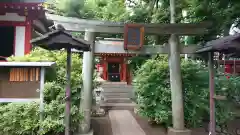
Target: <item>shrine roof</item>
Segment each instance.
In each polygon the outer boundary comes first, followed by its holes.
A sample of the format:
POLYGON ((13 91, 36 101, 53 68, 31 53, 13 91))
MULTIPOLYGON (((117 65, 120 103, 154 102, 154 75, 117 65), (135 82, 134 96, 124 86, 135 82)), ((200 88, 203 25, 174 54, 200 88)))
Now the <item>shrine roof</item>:
POLYGON ((47 33, 42 36, 31 40, 31 44, 39 46, 45 49, 54 50, 59 50, 63 48, 72 48, 78 50, 89 51, 91 43, 83 39, 77 38, 73 36, 69 33, 64 30, 54 30, 54 31, 47 33))
POLYGON ((51 67, 55 65, 57 63, 53 62, 0 62, 0 67, 51 67))
POLYGON ((233 55, 237 53, 235 52, 240 52, 240 34, 235 34, 237 35, 232 35, 224 37, 214 40, 208 42, 204 44, 201 48, 196 51, 197 53, 210 52, 221 52, 227 54, 233 54, 233 55))

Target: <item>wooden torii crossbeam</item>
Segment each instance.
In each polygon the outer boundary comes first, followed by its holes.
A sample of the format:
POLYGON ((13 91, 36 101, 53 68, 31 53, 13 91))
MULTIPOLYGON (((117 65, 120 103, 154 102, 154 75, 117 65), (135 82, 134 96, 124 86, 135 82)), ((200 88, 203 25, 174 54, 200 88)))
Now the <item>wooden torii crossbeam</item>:
MULTIPOLYGON (((124 27, 125 23, 121 22, 117 22, 103 21, 93 20, 79 19, 77 18, 60 16, 46 13, 46 16, 48 20, 52 20, 53 21, 55 26, 59 24, 63 26, 66 30, 71 31, 83 31, 81 32, 87 31, 91 32, 110 33, 124 33, 124 27)), ((173 34, 184 35, 194 35, 205 34, 208 32, 208 28, 212 25, 208 22, 204 22, 202 23, 189 23, 183 24, 185 23, 171 24, 140 24, 138 25, 143 25, 145 29, 145 33, 159 35, 173 34)))
MULTIPOLYGON (((67 17, 50 14, 46 13, 46 16, 48 20, 52 20, 56 28, 59 25, 63 26, 67 31, 73 31, 82 32, 86 31, 90 32, 111 33, 124 33, 124 29, 125 23, 121 22, 112 22, 106 21, 90 20, 80 19, 71 17, 67 17)), ((201 23, 197 23, 191 24, 192 23, 184 24, 140 24, 138 25, 143 25, 145 29, 145 33, 159 35, 173 34, 184 35, 195 35, 204 34, 208 32, 208 29, 211 25, 211 23, 205 22, 201 23)), ((114 46, 103 44, 96 42, 96 47, 94 51, 94 53, 102 53, 108 51, 110 52, 108 53, 125 53, 148 54, 159 54, 157 53, 167 54, 169 53, 169 49, 168 44, 162 45, 154 45, 156 46, 148 45, 144 45, 140 51, 127 51, 123 49, 123 45, 119 46, 114 46)), ((180 53, 183 54, 193 54, 198 49, 197 45, 187 45, 189 46, 180 45, 180 53)))
MULTIPOLYGON (((124 50, 123 45, 123 44, 118 45, 104 44, 100 42, 97 41, 95 44, 94 54, 95 53, 118 53, 122 54, 126 53, 131 54, 144 54, 142 55, 149 54, 168 54, 169 52, 169 46, 168 44, 160 45, 151 46, 149 45, 143 45, 142 49, 138 51, 136 50, 124 50)), ((198 48, 198 46, 196 45, 187 45, 189 46, 180 45, 180 53, 183 54, 194 54, 198 48)))

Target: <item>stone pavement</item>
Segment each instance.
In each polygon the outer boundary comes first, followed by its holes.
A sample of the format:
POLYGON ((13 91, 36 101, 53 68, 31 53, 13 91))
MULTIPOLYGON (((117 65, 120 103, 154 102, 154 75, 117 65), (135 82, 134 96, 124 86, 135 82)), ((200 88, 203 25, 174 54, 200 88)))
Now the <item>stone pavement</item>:
POLYGON ((132 115, 130 111, 126 110, 110 110, 109 113, 109 118, 111 123, 112 131, 112 135, 146 135, 142 128, 140 126, 132 115))

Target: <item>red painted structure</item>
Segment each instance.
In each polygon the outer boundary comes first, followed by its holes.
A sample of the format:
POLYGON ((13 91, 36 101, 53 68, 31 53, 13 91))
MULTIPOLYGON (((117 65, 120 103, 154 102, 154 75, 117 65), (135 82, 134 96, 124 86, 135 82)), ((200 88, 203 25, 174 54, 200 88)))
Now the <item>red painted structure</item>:
POLYGON ((232 74, 234 74, 234 70, 236 75, 237 74, 239 74, 240 72, 240 60, 234 60, 236 61, 232 60, 219 60, 219 64, 224 65, 225 65, 224 69, 225 73, 232 74))
MULTIPOLYGON (((132 53, 130 54, 126 51, 125 52, 119 53, 108 53, 96 54, 94 55, 100 56, 100 64, 103 70, 102 78, 105 80, 109 81, 118 82, 126 82, 130 85, 132 80, 132 75, 131 70, 128 66, 128 57, 131 57, 137 55, 132 53)), ((126 24, 124 28, 124 40, 113 40, 109 42, 103 42, 103 44, 110 44, 113 46, 122 46, 124 50, 140 50, 142 48, 144 41, 144 26, 136 24, 126 24)), ((113 52, 115 51, 110 51, 113 52)))
POLYGON ((128 57, 131 57, 135 55, 133 54, 126 54, 110 53, 112 54, 106 53, 102 53, 104 54, 94 54, 100 57, 100 65, 102 65, 97 67, 103 67, 103 71, 102 78, 105 80, 115 82, 126 82, 129 84, 131 84, 132 77, 130 68, 128 66, 127 61, 128 57))
MULTIPOLYGON (((31 46, 30 41, 32 37, 32 24, 33 20, 34 20, 41 16, 44 16, 44 11, 43 7, 40 2, 38 3, 28 3, 20 2, 22 3, 14 2, 10 2, 8 3, 4 2, 0 2, 0 27, 10 27, 8 26, 14 27, 14 35, 13 50, 13 54, 11 55, 21 56, 30 52, 31 50, 31 46), (21 40, 21 42, 17 41, 21 40), (20 32, 23 31, 24 33, 20 32)), ((0 53, 1 61, 3 58, 3 55, 2 57, 0 53)), ((4 56, 4 57, 8 57, 9 56, 4 56)))

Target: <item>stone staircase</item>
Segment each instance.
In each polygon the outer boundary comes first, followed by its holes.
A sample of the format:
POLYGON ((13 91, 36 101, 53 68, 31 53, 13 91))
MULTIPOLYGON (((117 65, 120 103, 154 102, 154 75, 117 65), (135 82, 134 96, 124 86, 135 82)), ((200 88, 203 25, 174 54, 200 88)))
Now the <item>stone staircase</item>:
POLYGON ((123 110, 121 109, 127 110, 131 110, 133 109, 135 104, 133 102, 131 99, 133 96, 133 88, 131 85, 127 85, 127 83, 125 82, 105 82, 102 86, 103 90, 104 89, 103 95, 104 97, 104 101, 99 105, 106 110, 123 110))

